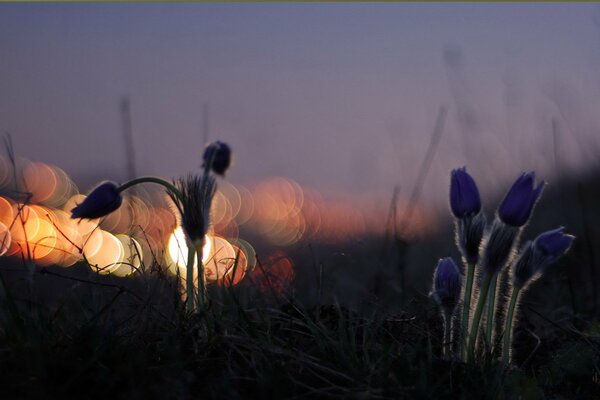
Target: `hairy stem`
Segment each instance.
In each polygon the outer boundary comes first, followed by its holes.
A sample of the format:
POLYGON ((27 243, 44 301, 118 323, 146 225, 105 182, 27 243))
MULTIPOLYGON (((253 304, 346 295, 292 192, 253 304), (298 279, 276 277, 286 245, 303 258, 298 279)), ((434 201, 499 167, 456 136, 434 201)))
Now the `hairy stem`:
POLYGON ((512 335, 514 323, 515 311, 519 296, 521 288, 515 287, 514 286, 511 296, 506 317, 504 326, 503 349, 503 362, 505 366, 509 365, 511 361, 512 335))
POLYGON ((451 358, 452 351, 451 346, 452 319, 452 315, 444 313, 443 320, 443 326, 444 332, 443 341, 442 354, 442 358, 447 360, 451 358))
POLYGON ((467 277, 463 301, 462 326, 461 349, 463 360, 466 360, 467 355, 466 353, 468 333, 470 312, 472 291, 474 277, 475 263, 467 263, 467 277))
POLYGON ((186 268, 186 306, 188 311, 193 311, 195 298, 194 293, 194 279, 193 275, 195 255, 195 248, 188 243, 188 256, 186 268))
POLYGON ((494 325, 495 315, 496 295, 496 291, 498 276, 498 274, 495 274, 491 282, 489 291, 488 296, 488 303, 486 318, 485 343, 487 347, 487 350, 491 352, 492 346, 492 340, 494 325))
POLYGON ((473 362, 475 357, 475 346, 477 338, 479 327, 485 304, 486 303, 489 290, 493 275, 486 272, 485 273, 480 292, 469 335, 468 347, 467 352, 468 362, 473 362))
POLYGON ((198 311, 204 311, 206 306, 207 295, 206 290, 206 276, 204 267, 202 259, 203 259, 203 254, 204 238, 194 241, 194 245, 196 252, 197 261, 198 279, 198 311))

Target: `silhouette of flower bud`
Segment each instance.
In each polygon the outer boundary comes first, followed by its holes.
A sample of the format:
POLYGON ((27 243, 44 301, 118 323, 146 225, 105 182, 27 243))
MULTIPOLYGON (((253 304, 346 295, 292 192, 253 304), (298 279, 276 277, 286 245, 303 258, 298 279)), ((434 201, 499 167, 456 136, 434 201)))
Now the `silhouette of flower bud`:
POLYGON ((96 187, 85 199, 82 203, 79 204, 71 210, 71 218, 76 219, 80 218, 85 219, 96 219, 107 215, 119 208, 122 203, 122 197, 118 188, 113 182, 105 182, 96 187))
POLYGON ((556 261, 568 251, 574 239, 573 235, 564 234, 564 227, 542 233, 532 242, 530 241, 526 243, 514 265, 513 270, 513 282, 515 287, 522 288, 541 275, 546 267, 556 261))
POLYGON ((541 234, 535 239, 534 244, 536 250, 540 255, 542 263, 547 265, 554 262, 568 251, 572 244, 575 237, 564 233, 564 227, 559 227, 557 229, 545 232, 541 234))
POLYGON ((223 176, 229 167, 231 163, 231 154, 232 156, 231 148, 225 143, 219 141, 215 141, 207 146, 204 152, 203 157, 203 167, 206 167, 207 163, 210 163, 212 158, 212 163, 210 167, 213 172, 219 175, 223 176))
POLYGON ((480 246, 484 233, 486 225, 486 218, 483 213, 479 213, 474 216, 456 219, 456 243, 465 261, 470 264, 477 264, 480 246))
POLYGON ((498 210, 498 215, 503 222, 514 227, 520 227, 526 224, 529 219, 534 206, 538 200, 542 192, 545 182, 541 182, 534 189, 535 174, 533 171, 528 173, 524 173, 515 181, 503 200, 498 210))
POLYGON ((458 268, 451 257, 447 257, 439 260, 438 264, 434 273, 432 296, 439 305, 445 315, 452 315, 460 299, 462 281, 461 274, 458 268))
POLYGON ((482 266, 489 274, 494 274, 500 271, 511 259, 513 255, 513 247, 517 239, 520 232, 520 228, 508 225, 496 218, 492 224, 484 239, 481 261, 482 266))
POLYGON ((460 219, 478 214, 481 209, 481 202, 479 192, 475 182, 471 176, 466 171, 466 167, 465 167, 452 170, 451 174, 450 197, 450 204, 452 212, 456 218, 460 219))

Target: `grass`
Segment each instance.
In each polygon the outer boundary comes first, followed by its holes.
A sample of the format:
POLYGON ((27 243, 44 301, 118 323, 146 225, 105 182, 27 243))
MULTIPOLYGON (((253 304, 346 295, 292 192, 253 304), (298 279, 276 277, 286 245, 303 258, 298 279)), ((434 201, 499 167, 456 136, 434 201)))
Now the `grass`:
MULTIPOLYGON (((422 398, 557 399, 592 398, 600 389, 598 369, 600 362, 600 325, 588 326, 585 332, 559 323, 543 334, 543 343, 524 367, 506 371, 499 363, 486 363, 477 367, 441 359, 441 321, 434 303, 415 294, 403 311, 394 311, 381 299, 357 309, 297 292, 260 292, 249 282, 233 288, 211 287, 213 303, 205 315, 189 314, 179 299, 175 280, 150 272, 142 279, 123 279, 97 276, 82 263, 69 270, 54 268, 36 269, 32 292, 28 292, 24 270, 14 261, 12 266, 1 269, 7 288, 1 295, 0 376, 3 398, 109 398, 146 399, 229 398, 422 398)), ((523 331, 518 331, 517 343, 521 350, 534 348, 522 337, 523 331)))

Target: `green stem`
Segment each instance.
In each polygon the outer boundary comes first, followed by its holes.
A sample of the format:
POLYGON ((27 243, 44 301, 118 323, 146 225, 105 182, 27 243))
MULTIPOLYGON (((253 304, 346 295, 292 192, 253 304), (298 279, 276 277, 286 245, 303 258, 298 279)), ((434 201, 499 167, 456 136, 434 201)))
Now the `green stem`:
POLYGON ((161 185, 165 187, 168 191, 172 193, 181 201, 183 200, 183 196, 179 189, 177 189, 174 185, 167 181, 163 179, 155 177, 140 177, 128 181, 118 187, 118 191, 121 192, 135 185, 145 183, 153 183, 161 185))
POLYGON ((188 311, 194 311, 194 302, 195 298, 194 293, 194 279, 193 274, 194 270, 195 250, 193 246, 188 242, 188 256, 186 268, 186 306, 188 311))
POLYGON ((463 356, 463 360, 466 360, 467 355, 466 353, 468 333, 471 302, 472 291, 474 276, 475 264, 471 263, 467 263, 467 277, 463 301, 462 329, 461 346, 461 351, 463 356))
POLYGON ((477 305, 472 322, 471 328, 469 334, 469 338, 467 352, 468 362, 473 363, 475 356, 475 346, 481 319, 488 294, 493 275, 491 275, 486 272, 481 287, 477 305))
POLYGON ((515 316, 514 312, 518 302, 518 298, 520 293, 521 288, 514 287, 511 296, 506 317, 505 322, 504 328, 503 349, 503 362, 505 366, 509 366, 510 362, 512 344, 512 340, 513 320, 515 316))
POLYGON ((487 349, 491 352, 492 346, 492 340, 494 325, 495 315, 496 295, 496 291, 498 276, 496 273, 492 279, 488 295, 488 304, 486 318, 486 324, 485 337, 487 349))
POLYGON ((204 311, 205 309, 207 297, 206 288, 206 276, 204 266, 202 261, 203 257, 204 238, 194 241, 194 246, 196 250, 197 263, 198 275, 198 311, 204 311))

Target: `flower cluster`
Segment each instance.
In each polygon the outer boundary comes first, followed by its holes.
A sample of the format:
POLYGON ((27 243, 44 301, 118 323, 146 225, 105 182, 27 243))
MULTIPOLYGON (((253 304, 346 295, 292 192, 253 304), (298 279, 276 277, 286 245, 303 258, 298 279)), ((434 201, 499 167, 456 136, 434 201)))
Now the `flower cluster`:
POLYGON ((451 171, 450 197, 450 209, 455 218, 455 237, 457 246, 462 256, 465 268, 466 282, 462 289, 462 276, 451 258, 441 259, 435 271, 432 295, 439 305, 444 319, 444 355, 448 356, 451 324, 456 309, 462 304, 460 355, 464 360, 474 361, 476 344, 480 342, 480 324, 485 311, 486 325, 483 330, 482 338, 487 350, 492 349, 495 318, 499 315, 496 289, 501 272, 508 269, 510 277, 508 284, 511 291, 510 300, 505 310, 504 331, 499 337, 503 337, 503 359, 507 365, 510 360, 511 337, 515 312, 521 291, 542 274, 546 267, 566 253, 575 237, 564 233, 563 227, 545 232, 523 246, 515 259, 514 255, 522 230, 529 220, 545 186, 545 182, 536 183, 535 172, 523 173, 517 178, 504 197, 498 208, 494 219, 488 224, 483 213, 480 194, 474 179, 466 172, 466 166, 451 171), (479 277, 479 290, 473 289, 476 273, 479 277), (477 303, 471 316, 471 304, 477 303))
POLYGON ((96 219, 106 216, 120 207, 123 201, 122 193, 129 188, 141 183, 153 183, 162 185, 173 201, 180 215, 180 220, 187 237, 189 253, 187 271, 186 289, 188 310, 202 309, 206 302, 205 282, 206 283, 204 268, 202 264, 202 250, 205 236, 210 224, 210 207, 216 191, 216 182, 211 173, 224 176, 231 163, 231 148, 223 142, 217 141, 207 145, 203 154, 203 175, 191 175, 185 179, 180 179, 173 184, 162 179, 153 177, 143 177, 133 179, 121 185, 110 182, 105 182, 93 189, 83 202, 74 207, 71 211, 71 218, 78 219, 96 219), (195 256, 197 258, 199 292, 194 296, 193 268, 195 256))

